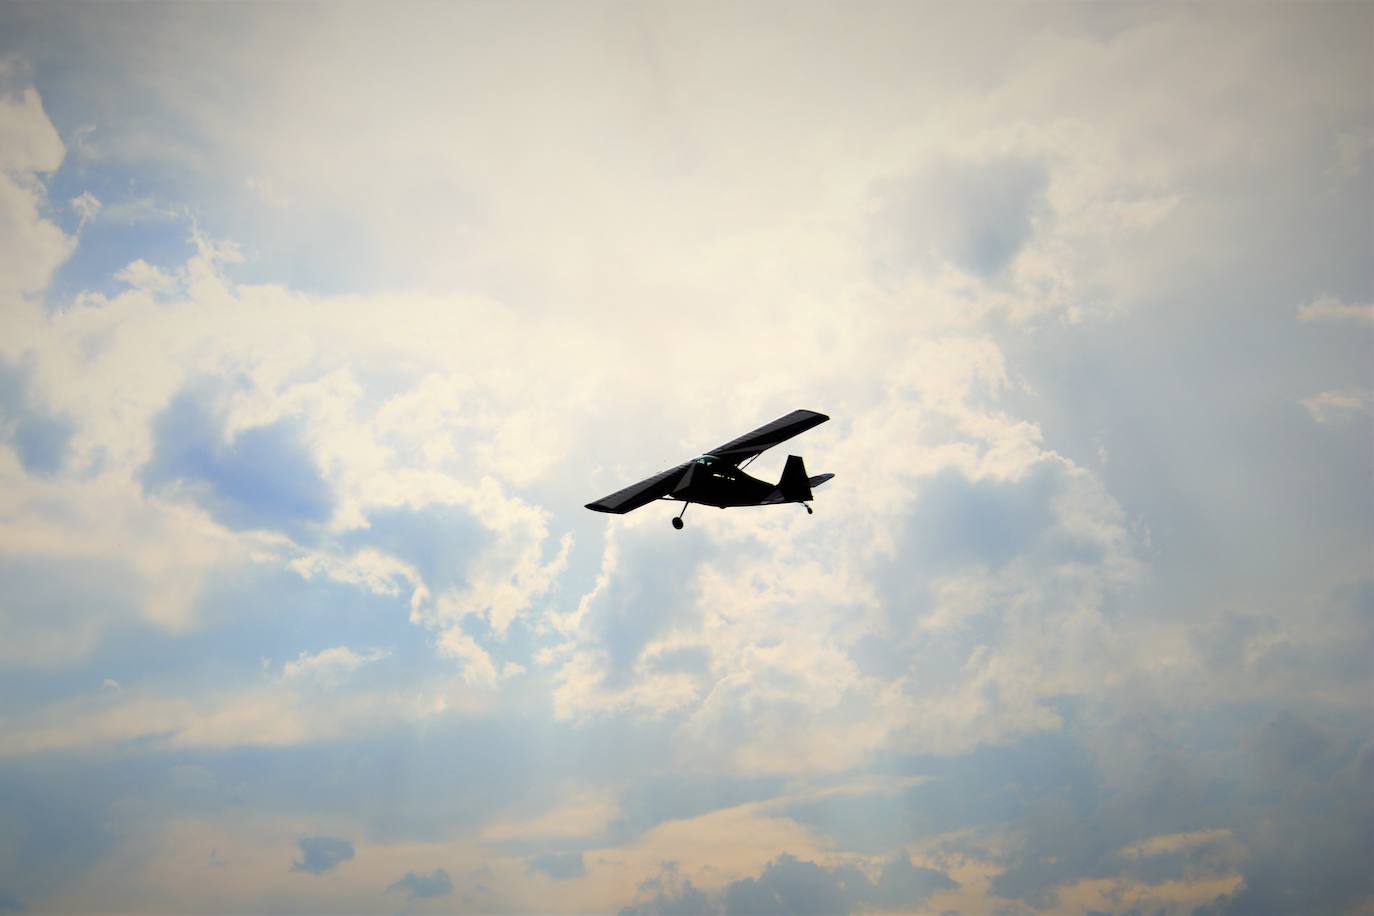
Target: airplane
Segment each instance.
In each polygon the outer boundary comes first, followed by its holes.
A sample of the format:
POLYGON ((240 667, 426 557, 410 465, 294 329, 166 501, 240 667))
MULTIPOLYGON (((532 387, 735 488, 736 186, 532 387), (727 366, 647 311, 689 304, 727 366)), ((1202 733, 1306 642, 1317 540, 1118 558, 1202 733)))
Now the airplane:
POLYGON ((681 531, 687 506, 696 503, 719 508, 801 503, 810 516, 813 490, 835 476, 829 473, 808 477, 801 457, 789 455, 778 484, 774 485, 744 473, 744 468, 765 450, 828 420, 829 416, 808 410, 797 410, 687 462, 587 504, 586 509, 622 515, 658 499, 685 502, 681 512, 671 520, 673 527, 681 531))

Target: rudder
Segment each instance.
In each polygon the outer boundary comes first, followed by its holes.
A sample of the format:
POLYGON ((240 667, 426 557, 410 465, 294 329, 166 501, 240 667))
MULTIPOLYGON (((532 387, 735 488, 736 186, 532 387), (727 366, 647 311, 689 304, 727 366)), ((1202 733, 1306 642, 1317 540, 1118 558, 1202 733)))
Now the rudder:
POLYGON ((778 489, 785 501, 805 502, 812 499, 812 491, 802 458, 791 454, 787 460, 778 485, 778 489))

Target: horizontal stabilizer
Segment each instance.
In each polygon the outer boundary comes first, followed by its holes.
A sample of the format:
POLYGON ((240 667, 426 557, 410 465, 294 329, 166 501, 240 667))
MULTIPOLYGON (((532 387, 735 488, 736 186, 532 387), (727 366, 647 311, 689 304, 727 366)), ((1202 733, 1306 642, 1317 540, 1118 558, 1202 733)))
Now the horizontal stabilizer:
POLYGON ((830 480, 835 476, 833 473, 826 473, 810 477, 808 481, 809 486, 813 489, 830 480))

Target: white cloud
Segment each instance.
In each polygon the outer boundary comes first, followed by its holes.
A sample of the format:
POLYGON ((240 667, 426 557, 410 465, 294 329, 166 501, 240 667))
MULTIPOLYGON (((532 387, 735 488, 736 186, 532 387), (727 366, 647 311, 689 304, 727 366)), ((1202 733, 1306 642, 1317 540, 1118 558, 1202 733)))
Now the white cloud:
POLYGON ((1189 832, 1155 836, 1130 844, 1117 852, 1117 856, 1129 859, 1146 858, 1189 850, 1199 846, 1223 843, 1230 843, 1233 839, 1233 832, 1228 829, 1210 829, 1189 832))
POLYGON ((468 685, 493 688, 497 685, 498 677, 496 668, 489 654, 469 635, 455 626, 445 631, 438 640, 439 649, 445 654, 461 661, 464 680, 468 685))
MULTIPOLYGON (((292 587, 352 586, 428 630, 451 669, 438 681, 408 671, 399 639, 388 689, 368 689, 380 651, 338 646, 196 692, 175 677, 30 710, 2 709, 7 754, 134 746, 140 752, 360 740, 399 721, 427 727, 445 709, 539 709, 525 729, 599 729, 628 741, 662 734, 670 773, 733 787, 745 776, 801 778, 997 745, 1013 758, 1023 735, 1100 728, 1103 747, 1128 737, 1141 760, 1181 753, 1153 720, 1213 700, 1349 705, 1360 691, 1299 684, 1304 659, 1330 659, 1363 636, 1355 620, 1306 640, 1280 615, 1241 635, 1238 662, 1221 674, 1190 625, 1215 622, 1212 592, 1141 610, 1122 597, 1178 561, 1178 529, 1215 515, 1214 542, 1231 545, 1235 519, 1209 490, 1190 519, 1140 483, 1147 463, 1182 497, 1206 491, 1175 427, 1156 453, 1113 445, 1110 470, 1083 467, 1061 392, 1032 390, 1021 377, 1031 350, 1064 362, 1065 384, 1091 384, 1113 422, 1136 423, 1166 366, 1081 365, 1084 327, 1141 308, 1177 315, 1202 263, 1249 258, 1264 226, 1235 201, 1310 170, 1309 153, 1368 117, 1368 90, 1349 76, 1352 52, 1336 11, 1303 9, 1245 23, 1215 9, 968 12, 797 6, 788 11, 650 9, 630 17, 555 12, 533 33, 503 9, 436 9, 377 29, 369 9, 135 12, 150 41, 136 63, 119 42, 91 41, 131 68, 130 90, 169 123, 102 117, 100 161, 199 163, 190 200, 164 204, 164 187, 105 203, 102 226, 254 192, 239 248, 198 234, 184 265, 149 251, 114 275, 130 288, 49 312, 17 302, 41 289, 74 242, 45 220, 41 177, 61 162, 61 145, 34 94, 13 96, 2 130, 21 130, 0 188, 6 290, 1 353, 32 358, 35 391, 75 421, 71 477, 39 480, 0 460, 0 549, 66 577, 83 561, 127 571, 128 602, 73 600, 70 626, 40 605, 0 607, 7 667, 75 665, 132 619, 155 623, 168 637, 221 627, 206 584, 292 569, 292 587), (215 385, 224 439, 290 418, 333 501, 328 518, 302 535, 233 531, 171 491, 150 497, 138 479, 155 446, 149 424, 180 390, 215 385), (663 506, 618 519, 585 513, 581 504, 799 405, 835 416, 795 445, 815 471, 836 471, 809 517, 793 509, 688 513, 686 532, 669 532, 663 506), (338 268, 368 291, 325 295, 294 286, 234 282, 279 240, 293 274, 338 268), (422 550, 384 522, 407 514, 452 523, 451 539, 421 531, 422 550), (1102 707, 1140 713, 1128 727, 1099 724, 1102 707), (1122 506, 1146 504, 1157 547, 1122 506), (218 14, 236 28, 187 28, 218 14)), ((610 908, 670 858, 705 887, 756 874, 782 850, 829 865, 865 862, 773 806, 736 807, 654 823, 666 807, 644 798, 647 770, 609 757, 596 790, 471 830, 506 840, 589 836, 623 813, 648 823, 629 843, 583 853, 588 873, 555 890, 516 858, 488 854, 505 909, 610 908)), ((182 909, 201 900, 176 840, 125 899, 90 891, 124 881, 115 862, 73 898, 182 909)), ((298 909, 308 902, 264 852, 215 836, 271 897, 217 884, 225 909, 298 909)), ((1228 874, 1188 888, 1058 881, 1060 900, 1103 909, 1117 899, 1203 902, 1236 887, 1228 874)), ((375 901, 398 874, 458 868, 434 845, 328 902, 375 901)), ((1187 826, 1163 822, 1153 840, 1113 839, 1118 864, 1196 847, 1187 826)), ((1339 388, 1301 402, 1320 423, 1370 410, 1369 392, 1339 388)), ((1322 299, 1299 309, 1299 320, 1369 321, 1369 307, 1322 299)), ((1017 852, 960 865, 976 899, 1017 852)), ((1316 379, 1268 400, 1284 404, 1335 382, 1316 379)), ((536 780, 588 772, 554 758, 536 780)), ((1359 179, 1364 147, 1355 142, 1344 179, 1359 179)), ((1295 595, 1324 574, 1293 567, 1295 595)), ((72 21, 100 36, 112 13, 72 21)), ((1245 597, 1218 573, 1216 601, 1245 597)), ((1274 278, 1249 262, 1225 274, 1274 278)), ((782 450, 753 469, 775 476, 782 450)), ((1294 275, 1318 267, 1294 250, 1294 275)), ((1219 461, 1247 459, 1213 441, 1219 461)), ((1098 762, 1108 781, 1130 769, 1098 762)))
POLYGON ((378 550, 367 547, 350 556, 319 552, 310 552, 291 561, 289 566, 307 580, 321 573, 337 581, 364 587, 375 594, 396 595, 402 593, 402 583, 410 590, 410 600, 413 607, 428 599, 420 574, 410 565, 378 550))
POLYGON ((1322 392, 1299 402, 1308 412, 1314 421, 1323 424, 1332 424, 1348 420, 1361 414, 1368 414, 1374 406, 1374 391, 1366 389, 1341 389, 1322 392))
POLYGON ((176 284, 176 279, 165 272, 139 258, 116 273, 114 278, 127 284, 134 289, 154 294, 170 291, 176 284))
POLYGON ((1304 322, 1331 321, 1374 322, 1374 303, 1346 303, 1334 297, 1320 297, 1300 307, 1298 311, 1298 319, 1304 322))
POLYGON ((38 179, 40 174, 54 171, 62 161, 66 150, 43 108, 38 92, 31 87, 16 95, 0 93, 0 301, 5 303, 6 318, 1 325, 12 333, 16 330, 9 320, 13 307, 10 300, 38 293, 45 289, 54 271, 70 254, 76 241, 40 214, 47 201, 46 189, 38 179))
POLYGON ((282 676, 287 679, 298 678, 309 678, 324 683, 336 683, 352 674, 363 666, 390 657, 390 649, 373 649, 358 653, 346 646, 340 646, 322 650, 314 654, 302 651, 295 661, 286 663, 283 667, 282 676))
POLYGON ((100 211, 102 205, 99 199, 89 191, 84 191, 79 195, 71 199, 69 203, 74 211, 78 214, 79 220, 78 231, 84 228, 96 218, 100 211))
POLYGON ((48 118, 37 90, 31 86, 20 92, 0 94, 0 170, 27 180, 35 173, 52 172, 58 168, 65 156, 65 148, 56 130, 48 118))

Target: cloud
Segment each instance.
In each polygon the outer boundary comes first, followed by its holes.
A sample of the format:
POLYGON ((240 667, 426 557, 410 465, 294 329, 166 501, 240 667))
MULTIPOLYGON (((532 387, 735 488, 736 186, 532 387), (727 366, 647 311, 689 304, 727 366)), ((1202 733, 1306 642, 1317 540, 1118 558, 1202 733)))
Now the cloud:
POLYGON ((663 889, 659 879, 649 879, 640 886, 641 891, 648 890, 656 891, 654 896, 634 905, 623 907, 619 912, 619 916, 701 916, 719 911, 705 892, 694 886, 690 879, 681 882, 680 886, 663 889))
MULTIPOLYGON (((1225 898, 1241 908, 1278 891, 1264 873, 1297 876, 1295 910, 1359 899, 1361 784, 1351 761, 1368 728, 1368 588, 1348 606, 1319 597, 1368 574, 1368 450, 1355 423, 1315 433, 1295 404, 1320 391, 1333 418, 1368 373, 1363 334, 1280 333, 1313 288, 1367 300, 1369 169, 1329 170, 1341 137, 1367 132, 1368 9, 1293 7, 1247 23, 1212 8, 967 11, 801 5, 785 18, 761 8, 555 14, 533 32, 506 9, 437 8, 378 27, 367 8, 188 7, 0 10, 2 42, 40 55, 46 101, 64 124, 100 123, 100 154, 7 172, 19 262, 4 270, 3 358, 25 370, 21 408, 72 421, 68 440, 39 428, 27 453, 0 449, 3 765, 26 797, 81 800, 22 817, 19 859, 60 879, 0 878, 36 910, 382 909, 398 872, 443 861, 477 909, 608 911, 638 885, 643 910, 724 909, 728 889, 764 908, 921 906, 933 910, 1174 908, 1225 898), (798 405, 835 416, 803 441, 809 465, 838 473, 810 517, 798 511, 689 511, 687 531, 671 532, 664 505, 618 519, 585 513, 582 503, 798 405), (107 200, 80 249, 107 265, 67 302, 33 303, 64 243, 44 217, 87 187, 107 200), (370 844, 326 882, 281 870, 292 840, 324 823, 370 844), (196 235, 182 264, 146 219, 150 201, 222 228, 239 249, 196 235), (531 862, 550 854, 576 880, 546 881, 531 862), (190 754, 213 779, 163 779, 190 754), (1267 740, 1246 730, 1283 712, 1296 718, 1267 740), (49 865, 76 838, 100 849, 49 865), (254 835, 239 816, 281 819, 254 835), (884 791, 824 794, 848 781, 884 791)), ((43 141, 47 116, 14 93, 13 116, 43 141)))
POLYGON ((453 884, 448 872, 438 867, 432 874, 418 874, 409 871, 403 877, 387 887, 386 893, 398 892, 405 893, 409 900, 424 899, 451 895, 453 888, 453 884))
POLYGON ((528 866, 558 881, 580 878, 587 873, 581 852, 569 852, 567 853, 548 853, 535 856, 527 860, 528 866))
POLYGON ((655 891, 654 896, 621 910, 620 915, 708 913, 742 914, 844 914, 859 911, 915 912, 930 895, 959 886, 941 871, 914 866, 904 851, 884 863, 876 881, 855 865, 824 866, 784 852, 768 863, 758 875, 733 881, 716 894, 708 894, 688 880, 673 880, 675 869, 667 869, 668 887, 662 879, 654 879, 641 886, 641 891, 655 891))
POLYGON ((1002 156, 984 161, 939 161, 928 166, 914 178, 890 190, 887 211, 879 223, 892 259, 919 264, 932 258, 945 260, 962 270, 987 280, 1003 272, 1029 242, 1037 222, 1049 216, 1045 196, 1049 175, 1041 162, 1002 156))
POLYGON ((115 274, 116 279, 128 284, 132 288, 153 293, 160 293, 169 291, 177 285, 177 279, 140 258, 130 263, 115 274))
POLYGON ((1351 911, 1374 897, 1374 878, 1367 867, 1374 845, 1368 826, 1374 815, 1374 746, 1365 738, 1327 728, 1296 715, 1279 714, 1246 736, 1245 752, 1257 756, 1258 768, 1251 776, 1253 789, 1263 794, 1237 837, 1244 851, 1239 866, 1244 884, 1200 911, 1207 914, 1278 914, 1300 906, 1328 912, 1351 911), (1285 824, 1281 834, 1273 825, 1285 824))
POLYGON ((1374 322, 1374 304, 1368 303, 1350 304, 1333 297, 1320 297, 1300 307, 1298 311, 1298 319, 1303 322, 1339 322, 1346 321, 1358 323, 1374 322))
POLYGON ((852 905, 849 897, 860 896, 867 879, 854 868, 828 869, 785 853, 769 864, 757 878, 744 878, 729 885, 724 891, 724 911, 729 914, 798 913, 813 914, 848 913, 852 905))
POLYGON ((302 651, 296 660, 285 664, 282 673, 284 678, 312 678, 323 683, 336 683, 365 665, 388 657, 392 653, 387 649, 373 649, 360 654, 345 646, 340 646, 321 650, 314 654, 302 651))
POLYGON ((149 493, 186 493, 224 525, 234 529, 257 528, 298 530, 303 526, 328 521, 334 502, 332 492, 302 436, 301 423, 289 418, 244 429, 225 439, 222 420, 212 403, 209 390, 201 387, 182 390, 153 421, 154 452, 138 478, 149 493))
POLYGON ((292 863, 290 871, 302 871, 318 875, 333 871, 339 864, 353 859, 355 854, 353 843, 349 840, 324 836, 302 837, 298 842, 301 854, 301 859, 292 863))
POLYGON ((499 681, 498 672, 490 654, 469 634, 455 626, 447 628, 439 638, 437 644, 439 649, 448 657, 459 660, 462 664, 462 670, 465 683, 490 689, 496 687, 499 681))
POLYGON ((84 191, 79 195, 71 199, 69 204, 79 217, 78 233, 96 218, 101 208, 101 202, 89 191, 84 191))
POLYGON ((342 538, 345 545, 364 545, 402 560, 416 571, 428 590, 434 594, 461 587, 468 582, 471 569, 480 555, 493 541, 492 533, 469 506, 456 504, 432 504, 423 507, 397 506, 378 506, 366 510, 366 527, 353 530, 342 538))
POLYGON ((65 149, 56 130, 48 118, 37 90, 30 86, 18 92, 6 92, 0 95, 0 163, 0 170, 16 174, 52 172, 59 167, 65 155, 65 149))
POLYGON ((1304 399, 1299 402, 1308 412, 1314 421, 1324 425, 1336 423, 1354 418, 1361 414, 1369 414, 1374 407, 1374 391, 1363 389, 1343 389, 1323 392, 1311 398, 1304 399))
POLYGON ((52 475, 61 471, 67 461, 76 427, 67 414, 50 412, 37 405, 32 393, 32 373, 25 367, 10 364, 0 354, 0 439, 13 447, 25 470, 33 474, 52 475))
POLYGON ((56 170, 64 159, 65 149, 34 88, 28 87, 17 93, 0 92, 0 299, 9 300, 42 292, 59 265, 67 259, 75 244, 75 239, 64 234, 56 224, 43 217, 48 195, 38 176, 56 170))

